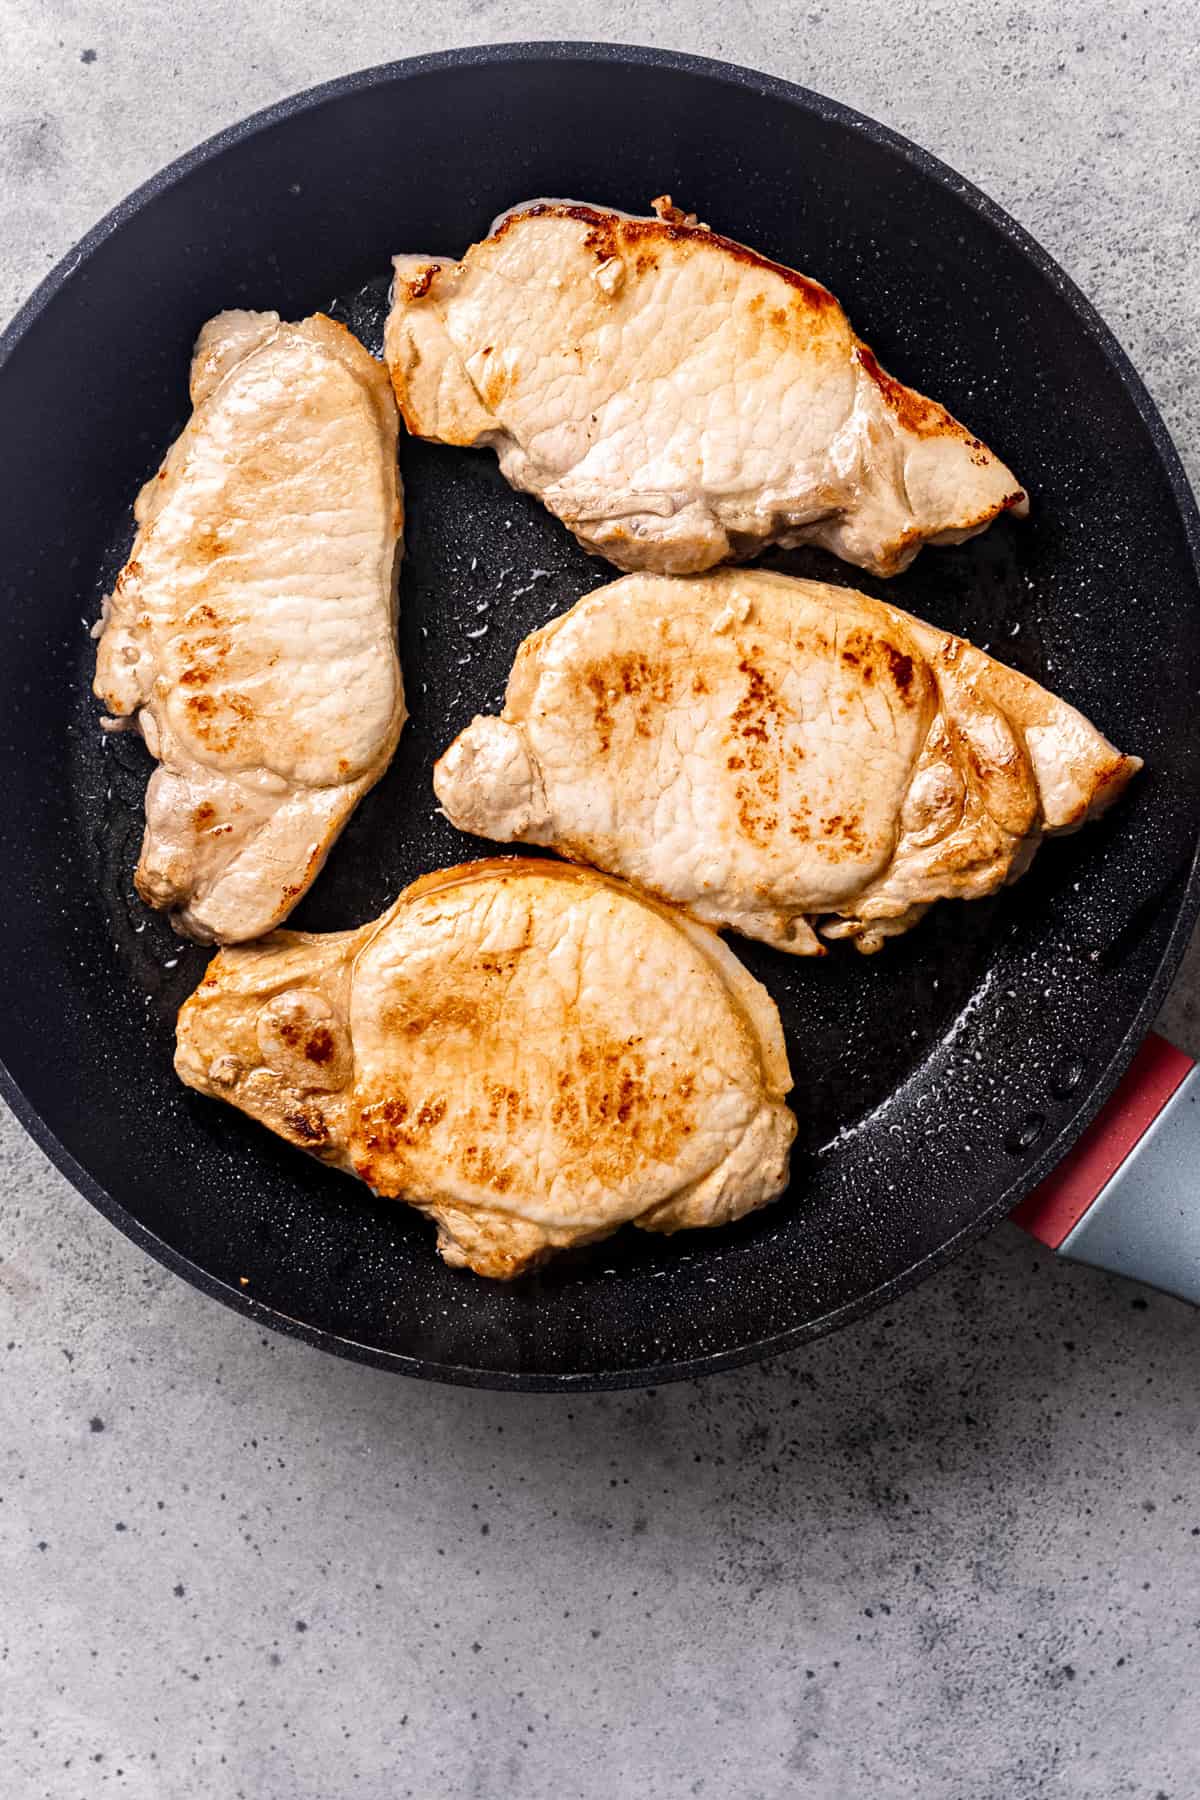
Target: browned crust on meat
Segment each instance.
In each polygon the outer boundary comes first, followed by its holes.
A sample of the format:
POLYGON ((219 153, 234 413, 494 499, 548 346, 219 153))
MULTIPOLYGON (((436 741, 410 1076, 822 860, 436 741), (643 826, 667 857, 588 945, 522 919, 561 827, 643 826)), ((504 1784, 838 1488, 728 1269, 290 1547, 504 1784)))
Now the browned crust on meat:
POLYGON ((435 277, 440 271, 440 264, 430 263, 421 269, 415 277, 403 283, 410 301, 419 301, 427 294, 435 277))
POLYGON ((987 453, 981 441, 975 438, 939 403, 904 385, 882 369, 870 347, 860 341, 852 353, 852 357, 879 389, 883 399, 903 429, 918 437, 958 436, 976 450, 987 453))
POLYGON ((539 201, 504 215, 487 241, 498 243, 515 223, 532 218, 563 218, 589 226, 588 246, 601 262, 618 253, 622 247, 640 246, 651 250, 655 244, 696 244, 716 249, 747 266, 762 269, 776 275, 803 294, 813 310, 843 311, 834 295, 821 284, 787 266, 775 262, 744 245, 715 232, 705 225, 680 223, 674 219, 644 218, 603 211, 585 204, 539 201))
POLYGON ((1084 824, 1099 817, 1115 804, 1143 765, 1140 758, 1117 753, 1111 762, 1091 775, 1088 789, 1074 808, 1060 819, 1055 830, 1061 834, 1071 833, 1084 824))

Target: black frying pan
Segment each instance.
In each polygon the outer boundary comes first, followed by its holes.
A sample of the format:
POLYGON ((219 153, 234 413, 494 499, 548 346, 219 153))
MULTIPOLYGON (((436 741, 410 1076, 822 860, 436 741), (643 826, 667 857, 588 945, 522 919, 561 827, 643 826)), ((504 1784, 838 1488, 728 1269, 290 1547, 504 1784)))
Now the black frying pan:
MULTIPOLYGON (((1101 321, 1048 257, 999 209, 924 152, 837 104, 762 75, 650 50, 538 44, 453 52, 352 76, 264 112, 175 164, 108 217, 49 277, 0 341, 0 532, 5 631, 0 667, 0 746, 4 775, 0 951, 4 1094, 58 1165, 120 1228, 196 1285, 265 1322, 362 1360, 441 1379, 514 1387, 620 1386, 726 1367, 832 1329, 917 1281, 1004 1213, 1055 1163, 1114 1084, 1160 1002, 1196 911, 1200 803, 1198 518, 1174 452, 1142 385, 1101 321), (505 205, 546 193, 640 209, 665 190, 716 227, 827 282, 887 366, 971 423, 1029 486, 1034 514, 953 551, 929 551, 887 588, 817 553, 774 559, 782 568, 858 584, 988 647, 1079 706, 1148 767, 1116 814, 1081 837, 1046 847, 1021 885, 990 902, 940 906, 921 928, 869 961, 845 950, 818 964, 735 945, 777 999, 788 1033, 800 1127, 790 1195, 734 1230, 668 1241, 630 1233, 508 1288, 446 1269, 417 1217, 308 1161, 236 1114, 183 1090, 171 1073, 174 1016, 207 960, 137 902, 131 886, 149 758, 132 737, 102 738, 89 688, 94 653, 85 631, 129 544, 131 497, 184 420, 189 349, 200 322, 226 305, 333 311, 377 350, 392 251, 461 251, 505 205)), ((342 928, 375 916, 416 873, 479 851, 433 811, 431 762, 475 711, 496 708, 515 647, 529 630, 610 576, 532 501, 509 492, 491 457, 402 444, 409 517, 400 642, 413 714, 391 772, 360 809, 294 924, 342 928)))

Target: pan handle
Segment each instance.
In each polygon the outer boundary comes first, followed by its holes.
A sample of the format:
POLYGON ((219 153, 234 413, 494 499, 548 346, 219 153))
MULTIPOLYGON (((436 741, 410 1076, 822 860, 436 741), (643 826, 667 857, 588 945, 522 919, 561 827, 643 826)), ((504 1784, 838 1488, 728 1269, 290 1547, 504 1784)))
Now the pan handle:
POLYGON ((1082 1137, 1053 1172, 1012 1212, 1013 1221, 1063 1257, 1135 1278, 1200 1306, 1200 1070, 1194 1060, 1155 1034, 1149 1034, 1120 1084, 1082 1137))

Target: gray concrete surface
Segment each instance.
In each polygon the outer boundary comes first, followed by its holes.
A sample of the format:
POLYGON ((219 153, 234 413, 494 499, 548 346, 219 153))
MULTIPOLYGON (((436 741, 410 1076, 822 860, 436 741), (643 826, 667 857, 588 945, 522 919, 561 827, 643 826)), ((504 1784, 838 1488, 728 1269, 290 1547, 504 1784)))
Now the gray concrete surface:
MULTIPOLYGON (((1007 1227, 900 1306, 793 1360, 659 1393, 562 1401, 419 1388, 263 1335, 152 1266, 75 1196, 9 1119, 0 1133, 0 1793, 7 1800, 234 1798, 261 1800, 739 1797, 910 1800, 1189 1800, 1200 1791, 1200 1499, 1195 1317, 1183 1306, 1047 1258, 1007 1227)), ((1038 235, 1096 300, 1150 382, 1194 475, 1200 470, 1200 314, 1196 278, 1200 57, 1193 0, 1141 5, 808 0, 801 6, 557 3, 169 5, 0 0, 0 312, 7 314, 84 227, 152 169, 237 115, 336 72, 410 52, 491 38, 564 35, 651 41, 746 61, 820 88, 906 131, 977 181, 1038 235)), ((1165 1024, 1200 1051, 1200 964, 1193 958, 1170 999, 1165 1024)))

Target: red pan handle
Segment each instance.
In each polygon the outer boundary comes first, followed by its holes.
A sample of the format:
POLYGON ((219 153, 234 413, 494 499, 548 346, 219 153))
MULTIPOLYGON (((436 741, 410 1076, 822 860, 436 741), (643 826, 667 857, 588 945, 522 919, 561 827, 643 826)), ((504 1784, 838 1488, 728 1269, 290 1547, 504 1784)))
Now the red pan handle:
POLYGON ((1149 1035, 1123 1079, 1082 1137, 1057 1167, 1011 1215, 1014 1222, 1065 1257, 1137 1279, 1200 1305, 1200 1070, 1193 1059, 1155 1034, 1149 1035))

